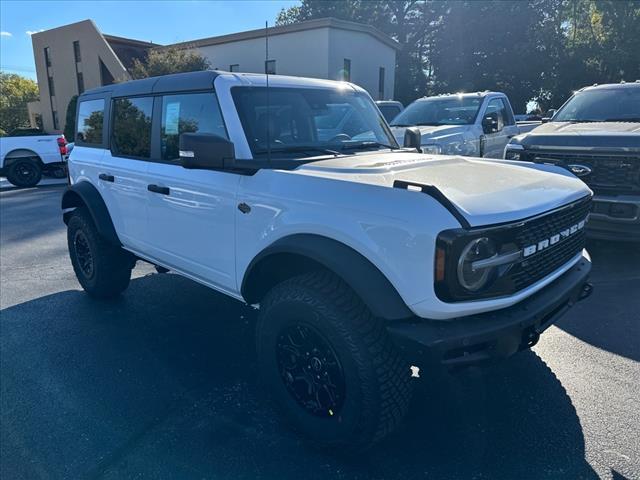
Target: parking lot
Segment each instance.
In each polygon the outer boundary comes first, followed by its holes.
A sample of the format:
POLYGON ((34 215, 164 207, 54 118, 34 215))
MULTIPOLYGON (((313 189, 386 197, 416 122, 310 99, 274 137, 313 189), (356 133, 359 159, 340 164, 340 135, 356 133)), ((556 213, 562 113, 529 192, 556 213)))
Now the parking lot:
POLYGON ((279 478, 378 478, 382 479, 443 478, 511 479, 640 478, 640 248, 636 245, 592 243, 594 294, 571 311, 542 337, 535 349, 488 369, 468 371, 451 378, 431 383, 428 371, 423 371, 408 419, 399 431, 362 456, 345 458, 312 449, 283 427, 264 400, 256 373, 253 340, 254 310, 172 273, 159 275, 147 264, 138 264, 131 285, 119 301, 107 303, 91 300, 80 290, 67 257, 66 236, 59 209, 63 185, 55 183, 24 191, 2 185, 0 209, 1 221, 0 293, 1 477, 5 479, 32 478, 279 478))

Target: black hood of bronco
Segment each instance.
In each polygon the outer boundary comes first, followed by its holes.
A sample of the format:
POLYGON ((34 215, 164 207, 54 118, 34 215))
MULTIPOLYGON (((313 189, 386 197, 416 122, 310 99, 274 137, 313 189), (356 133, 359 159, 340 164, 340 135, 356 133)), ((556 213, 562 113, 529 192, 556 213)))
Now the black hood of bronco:
POLYGON ((640 123, 632 122, 549 122, 538 127, 526 134, 515 137, 511 143, 520 144, 526 148, 549 147, 575 147, 601 149, 623 149, 627 151, 640 151, 640 123))

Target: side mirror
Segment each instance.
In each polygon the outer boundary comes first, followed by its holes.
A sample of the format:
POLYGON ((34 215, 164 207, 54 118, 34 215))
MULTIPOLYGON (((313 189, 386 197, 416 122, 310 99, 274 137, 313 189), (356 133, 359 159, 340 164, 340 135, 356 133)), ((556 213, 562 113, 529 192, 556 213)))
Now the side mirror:
POLYGON ((557 111, 556 109, 549 109, 546 113, 546 114, 541 120, 542 123, 546 123, 552 120, 553 117, 557 111))
POLYGON ((219 170, 229 166, 235 158, 234 144, 227 139, 214 134, 204 133, 182 133, 179 139, 179 149, 180 163, 184 168, 191 169, 219 170))
POLYGON ((490 113, 485 116, 482 121, 482 128, 484 133, 487 134, 495 133, 499 131, 498 118, 497 113, 490 113))
POLYGON ((415 127, 407 127, 404 134, 404 139, 403 146, 406 148, 415 148, 419 152, 421 152, 421 133, 419 128, 415 127))

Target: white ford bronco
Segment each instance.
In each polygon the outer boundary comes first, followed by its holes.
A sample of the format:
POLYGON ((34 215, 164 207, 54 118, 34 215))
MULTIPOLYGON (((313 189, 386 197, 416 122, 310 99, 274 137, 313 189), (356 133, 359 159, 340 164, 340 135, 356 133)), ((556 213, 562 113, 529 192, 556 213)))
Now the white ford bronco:
POLYGON ((432 368, 451 370, 509 356, 536 343, 540 334, 570 307, 592 291, 587 279, 592 265, 584 248, 585 228, 592 195, 587 186, 564 169, 550 165, 419 154, 420 132, 408 129, 401 149, 368 93, 353 84, 322 80, 206 71, 172 75, 117 84, 85 92, 78 100, 76 145, 69 160, 70 186, 61 199, 71 261, 81 286, 93 297, 112 298, 127 288, 135 261, 143 260, 186 277, 258 308, 257 353, 260 372, 278 408, 296 429, 322 445, 360 450, 383 438, 401 421, 410 403, 412 366, 422 367, 421 377, 428 379, 432 368), (351 110, 350 122, 337 124, 335 111, 351 110))

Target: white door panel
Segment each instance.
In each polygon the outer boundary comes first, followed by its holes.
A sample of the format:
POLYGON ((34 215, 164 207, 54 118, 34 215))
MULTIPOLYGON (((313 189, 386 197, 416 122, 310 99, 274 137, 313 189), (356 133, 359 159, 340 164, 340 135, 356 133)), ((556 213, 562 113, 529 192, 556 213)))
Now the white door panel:
POLYGON ((176 165, 164 163, 150 163, 147 175, 148 183, 170 189, 168 194, 148 192, 148 228, 145 236, 146 250, 162 264, 185 272, 206 283, 215 285, 227 290, 235 291, 235 217, 238 212, 236 198, 240 175, 231 173, 200 170, 188 170, 176 165))
POLYGON ((119 237, 125 246, 134 249, 139 249, 144 245, 143 241, 147 218, 147 172, 148 162, 144 161, 114 156, 107 150, 104 155, 102 164, 97 177, 97 183, 100 187, 101 192, 109 210, 119 237), (103 174, 103 180, 98 176, 103 174))

